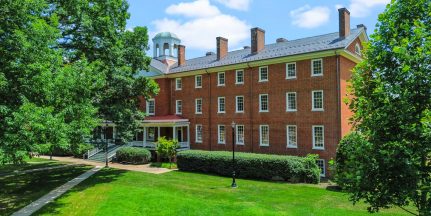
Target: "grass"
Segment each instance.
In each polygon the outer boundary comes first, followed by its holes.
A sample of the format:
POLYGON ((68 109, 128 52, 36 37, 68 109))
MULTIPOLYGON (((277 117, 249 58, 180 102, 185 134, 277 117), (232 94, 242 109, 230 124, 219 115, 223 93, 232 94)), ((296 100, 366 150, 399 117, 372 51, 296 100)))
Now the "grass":
MULTIPOLYGON (((200 174, 175 171, 159 175, 112 169, 103 169, 55 201, 42 208, 36 215, 169 215, 302 215, 326 215, 330 216, 345 215, 353 216, 360 215, 368 215, 365 204, 358 204, 354 206, 349 202, 346 194, 328 190, 318 185, 292 184, 238 179, 238 188, 234 189, 230 188, 231 178, 200 174)), ((384 215, 390 216, 408 215, 399 209, 389 209, 373 215, 384 215)))
MULTIPOLYGON (((39 171, 25 174, 19 174, 11 176, 0 176, 0 215, 9 215, 36 200, 46 194, 50 191, 63 184, 86 171, 92 167, 86 166, 69 166, 67 167, 50 170, 39 171)), ((61 163, 50 161, 36 159, 29 162, 39 162, 41 163, 29 164, 24 164, 23 166, 9 165, 0 166, 0 173, 10 173, 12 168, 16 170, 25 170, 29 169, 61 165, 61 163)))
POLYGON ((152 162, 150 165, 150 167, 166 168, 169 169, 177 169, 177 164, 175 163, 171 163, 171 164, 168 162, 152 162))
POLYGON ((60 163, 57 161, 40 158, 33 158, 31 159, 27 159, 25 160, 26 164, 18 164, 20 165, 10 164, 0 165, 0 176, 2 176, 15 172, 33 169, 45 167, 49 167, 62 165, 65 163, 60 163))

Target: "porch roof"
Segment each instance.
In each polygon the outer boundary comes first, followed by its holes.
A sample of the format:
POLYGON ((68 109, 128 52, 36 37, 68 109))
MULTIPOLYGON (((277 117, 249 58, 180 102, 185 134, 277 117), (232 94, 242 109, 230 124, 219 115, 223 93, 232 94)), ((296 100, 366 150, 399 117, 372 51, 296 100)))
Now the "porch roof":
POLYGON ((150 116, 146 117, 143 121, 144 125, 146 123, 150 123, 154 124, 155 123, 165 123, 176 124, 180 124, 189 123, 189 120, 177 115, 166 115, 164 116, 150 116))

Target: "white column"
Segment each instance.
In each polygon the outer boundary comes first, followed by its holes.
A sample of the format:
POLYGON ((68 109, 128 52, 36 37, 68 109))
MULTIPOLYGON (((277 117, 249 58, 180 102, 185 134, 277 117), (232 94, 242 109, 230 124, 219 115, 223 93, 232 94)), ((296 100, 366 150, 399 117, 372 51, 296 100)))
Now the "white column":
POLYGON ((147 146, 146 145, 146 139, 147 135, 146 132, 147 134, 146 127, 144 127, 143 132, 143 147, 147 146))
POLYGON ((160 56, 164 55, 164 51, 163 46, 162 44, 161 47, 159 43, 159 56, 160 56))
POLYGON ((173 126, 173 139, 176 139, 176 128, 177 127, 173 126))
POLYGON ((172 42, 169 46, 169 55, 172 56, 173 56, 174 43, 173 45, 172 42))
POLYGON ((187 142, 189 148, 190 146, 190 134, 189 125, 187 125, 187 142))
POLYGON ((153 44, 153 57, 158 57, 157 54, 157 46, 154 42, 153 44))

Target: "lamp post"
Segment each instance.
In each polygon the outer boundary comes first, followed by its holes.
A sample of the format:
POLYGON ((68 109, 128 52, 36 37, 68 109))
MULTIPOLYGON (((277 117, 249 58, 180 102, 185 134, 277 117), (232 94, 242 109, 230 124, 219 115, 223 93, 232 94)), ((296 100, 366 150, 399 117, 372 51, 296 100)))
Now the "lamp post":
POLYGON ((108 134, 108 123, 105 119, 105 167, 107 168, 109 167, 108 162, 108 138, 107 140, 108 134))
POLYGON ((232 153, 232 170, 233 168, 232 177, 232 183, 231 187, 234 188, 238 187, 237 186, 235 179, 235 174, 236 176, 235 169, 235 124, 236 126, 235 122, 232 122, 232 153))

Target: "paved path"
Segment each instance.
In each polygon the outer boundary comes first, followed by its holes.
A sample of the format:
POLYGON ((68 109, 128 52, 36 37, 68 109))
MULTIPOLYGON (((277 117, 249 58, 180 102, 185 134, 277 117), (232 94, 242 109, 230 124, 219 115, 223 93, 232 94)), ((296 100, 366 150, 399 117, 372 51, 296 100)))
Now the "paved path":
POLYGON ((63 194, 84 180, 91 176, 97 172, 103 167, 99 166, 98 166, 88 171, 73 179, 61 186, 55 189, 42 197, 26 206, 13 214, 11 215, 14 216, 28 216, 32 214, 47 204, 63 194))
MULTIPOLYGON (((149 164, 141 165, 127 165, 116 163, 109 163, 109 167, 125 170, 136 171, 155 174, 160 174, 172 171, 172 169, 162 168, 152 167, 151 168, 149 164)), ((63 162, 68 162, 76 164, 83 164, 95 166, 105 166, 105 163, 95 161, 87 160, 71 157, 53 157, 53 160, 57 160, 63 162)), ((41 156, 41 158, 49 158, 49 156, 41 156)))

